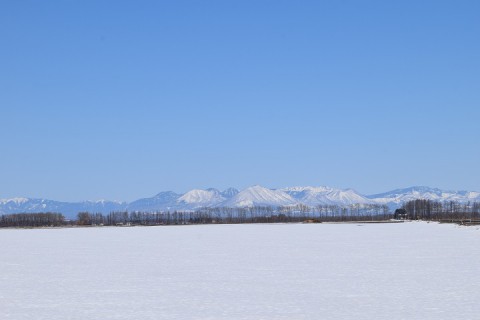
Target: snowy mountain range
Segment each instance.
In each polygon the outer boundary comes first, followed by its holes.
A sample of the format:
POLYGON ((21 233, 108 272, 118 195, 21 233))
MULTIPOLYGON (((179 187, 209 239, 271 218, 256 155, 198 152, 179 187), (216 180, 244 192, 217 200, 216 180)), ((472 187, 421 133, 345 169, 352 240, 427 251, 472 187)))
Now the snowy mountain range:
POLYGON ((426 187, 413 187, 395 190, 384 193, 365 196, 352 189, 340 189, 328 187, 289 187, 281 189, 271 189, 256 185, 245 189, 241 191, 231 188, 221 191, 213 188, 207 189, 194 189, 182 194, 170 191, 162 192, 152 197, 140 199, 129 203, 102 200, 98 201, 70 202, 64 202, 42 199, 21 198, 5 199, 0 199, 0 214, 46 212, 61 212, 66 216, 72 218, 79 212, 83 211, 107 213, 114 211, 156 211, 193 210, 205 207, 236 207, 269 206, 275 207, 302 204, 309 206, 328 205, 336 205, 345 206, 353 204, 385 204, 391 209, 399 207, 403 202, 416 199, 426 199, 438 201, 450 201, 467 202, 480 201, 480 192, 466 191, 448 191, 426 187))
POLYGON ((392 208, 400 206, 404 202, 417 199, 424 199, 442 202, 447 201, 467 202, 480 201, 480 192, 470 191, 448 191, 434 188, 419 186, 402 189, 397 189, 384 193, 367 196, 368 198, 373 200, 377 203, 381 204, 385 204, 392 208))

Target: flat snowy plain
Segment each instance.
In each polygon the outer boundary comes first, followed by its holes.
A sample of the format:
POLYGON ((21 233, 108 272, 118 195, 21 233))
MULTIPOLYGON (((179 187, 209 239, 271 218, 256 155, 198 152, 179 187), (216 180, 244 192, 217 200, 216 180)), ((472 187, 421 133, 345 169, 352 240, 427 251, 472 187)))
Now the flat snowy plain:
POLYGON ((282 224, 214 225, 152 227, 0 230, 1 255, 0 264, 0 319, 49 319, 141 319, 294 319, 480 319, 480 228, 417 222, 399 224, 282 224))

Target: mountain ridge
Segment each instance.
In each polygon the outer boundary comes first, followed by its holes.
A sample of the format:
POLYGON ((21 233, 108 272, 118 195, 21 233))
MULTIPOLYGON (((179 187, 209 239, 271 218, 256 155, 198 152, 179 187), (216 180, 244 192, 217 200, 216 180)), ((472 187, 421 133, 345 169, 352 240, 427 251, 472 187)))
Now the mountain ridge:
POLYGON ((425 199, 437 201, 450 201, 467 202, 480 201, 480 192, 472 191, 453 191, 423 186, 416 186, 392 190, 387 192, 370 195, 364 195, 350 188, 346 189, 341 189, 324 186, 300 186, 271 189, 256 185, 244 189, 240 191, 234 188, 229 188, 222 191, 214 188, 202 189, 192 189, 182 194, 171 191, 160 192, 152 197, 138 199, 129 203, 105 200, 91 201, 66 202, 44 199, 17 197, 9 199, 0 199, 0 214, 47 212, 59 212, 72 219, 80 211, 98 212, 106 214, 113 211, 144 211, 149 212, 160 211, 195 210, 204 207, 235 207, 268 206, 276 207, 303 204, 312 207, 322 205, 335 205, 346 206, 354 204, 376 204, 387 205, 391 210, 399 207, 403 202, 416 199, 425 199))

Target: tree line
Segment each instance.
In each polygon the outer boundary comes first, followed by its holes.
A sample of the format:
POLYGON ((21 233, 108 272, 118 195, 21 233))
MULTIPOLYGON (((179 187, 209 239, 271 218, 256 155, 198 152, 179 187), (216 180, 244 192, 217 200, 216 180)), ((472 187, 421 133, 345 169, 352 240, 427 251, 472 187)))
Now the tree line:
POLYGON ((388 220, 394 217, 385 205, 371 204, 364 205, 357 204, 348 206, 328 205, 321 205, 313 207, 302 205, 278 207, 264 206, 257 206, 241 208, 220 207, 214 208, 203 208, 193 211, 127 212, 112 212, 106 215, 98 213, 80 212, 77 217, 77 224, 82 225, 167 225, 227 223, 229 224, 242 223, 267 223, 290 222, 302 222, 308 220, 331 222, 373 220, 388 220))
POLYGON ((59 213, 55 213, 47 212, 45 213, 22 213, 14 214, 0 215, 0 227, 44 227, 49 226, 56 227, 65 225, 66 221, 64 216, 59 213))
POLYGON ((88 226, 102 225, 107 226, 140 225, 150 226, 157 225, 213 224, 258 223, 273 223, 302 222, 308 220, 316 222, 329 222, 375 220, 387 220, 393 217, 387 206, 374 204, 362 205, 347 206, 329 205, 321 205, 313 207, 302 205, 280 207, 258 206, 243 208, 203 208, 193 211, 128 212, 124 211, 105 214, 100 213, 80 212, 74 220, 67 220, 61 213, 25 213, 0 215, 0 227, 49 227, 73 225, 88 226))
POLYGON ((138 225, 150 226, 157 225, 213 224, 260 223, 279 223, 311 221, 316 222, 331 222, 364 221, 368 220, 383 221, 400 217, 405 219, 439 221, 462 221, 467 219, 480 221, 480 202, 474 202, 461 203, 454 201, 442 202, 418 199, 406 202, 392 214, 386 205, 372 204, 356 204, 347 206, 331 205, 320 205, 312 207, 301 205, 279 207, 261 206, 238 208, 219 207, 215 208, 203 208, 193 211, 123 212, 111 212, 107 214, 84 212, 79 212, 75 220, 67 220, 62 214, 49 212, 43 213, 24 213, 0 215, 0 227, 54 227, 71 225, 90 226, 100 225, 109 226, 138 225))
POLYGON ((480 202, 470 202, 462 203, 455 201, 447 201, 443 202, 428 200, 417 199, 406 202, 402 206, 396 213, 403 209, 403 213, 408 219, 419 220, 439 221, 448 220, 455 221, 470 220, 480 220, 480 202))

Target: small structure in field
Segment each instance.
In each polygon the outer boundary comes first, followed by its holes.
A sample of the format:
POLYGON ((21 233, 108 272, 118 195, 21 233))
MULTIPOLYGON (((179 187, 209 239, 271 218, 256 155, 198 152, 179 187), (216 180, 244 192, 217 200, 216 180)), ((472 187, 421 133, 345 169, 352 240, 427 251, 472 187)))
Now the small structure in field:
POLYGON ((321 221, 317 219, 308 219, 304 221, 302 222, 304 223, 321 223, 321 221))
POLYGON ((396 209, 394 213, 394 219, 401 220, 406 220, 411 219, 411 218, 406 210, 402 208, 398 209, 396 209))

